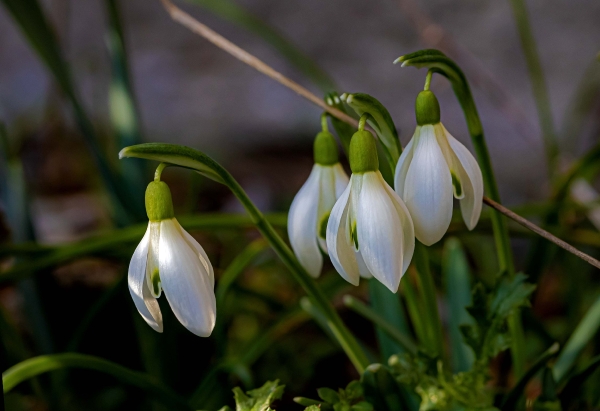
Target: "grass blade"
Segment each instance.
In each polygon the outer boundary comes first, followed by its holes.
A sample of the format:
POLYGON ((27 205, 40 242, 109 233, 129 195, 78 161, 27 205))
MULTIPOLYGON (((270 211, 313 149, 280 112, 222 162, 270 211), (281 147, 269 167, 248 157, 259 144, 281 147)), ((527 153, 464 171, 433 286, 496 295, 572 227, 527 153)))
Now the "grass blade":
POLYGON ((600 326, 600 296, 588 310, 585 315, 571 335, 560 354, 553 368, 555 380, 560 383, 574 365, 578 357, 581 352, 594 336, 597 332, 600 326))
POLYGON ((188 411, 192 409, 185 401, 170 389, 156 382, 145 374, 130 369, 104 359, 88 355, 72 353, 65 353, 53 355, 39 356, 24 361, 8 369, 2 376, 4 387, 4 393, 8 392, 23 381, 44 373, 69 368, 77 368, 93 370, 111 375, 123 383, 135 386, 149 393, 168 405, 174 410, 183 410, 188 411))
POLYGON ((469 324, 472 320, 465 308, 471 305, 471 275, 464 251, 458 239, 454 238, 449 238, 444 245, 443 258, 443 270, 446 288, 446 292, 448 304, 448 323, 451 351, 451 359, 454 372, 459 372, 466 371, 471 368, 474 358, 472 350, 464 343, 462 334, 460 331, 460 324, 469 324))

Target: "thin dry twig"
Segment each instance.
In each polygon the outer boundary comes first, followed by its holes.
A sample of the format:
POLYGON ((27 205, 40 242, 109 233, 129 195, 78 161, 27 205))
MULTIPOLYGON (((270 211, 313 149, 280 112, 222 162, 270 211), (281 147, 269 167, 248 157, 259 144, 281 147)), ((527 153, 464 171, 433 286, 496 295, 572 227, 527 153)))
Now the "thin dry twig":
POLYGON ((203 37, 218 47, 227 52, 236 58, 271 78, 305 98, 335 117, 358 128, 358 121, 350 116, 335 108, 329 106, 320 98, 299 84, 280 73, 256 57, 233 43, 200 22, 187 13, 176 6, 169 0, 161 0, 164 6, 172 19, 186 27, 195 33, 203 37))
MULTIPOLYGON (((234 44, 195 19, 190 15, 177 7, 169 0, 161 0, 165 8, 173 19, 197 34, 205 38, 218 47, 228 52, 233 56, 290 89, 340 120, 358 128, 358 121, 337 109, 329 106, 321 99, 311 92, 266 64, 251 54, 234 44)), ((600 268, 600 261, 584 253, 527 220, 498 203, 484 196, 483 202, 499 212, 537 234, 577 256, 595 267, 600 268)))
POLYGON ((595 267, 600 269, 600 261, 580 251, 574 247, 524 218, 513 212, 507 208, 489 198, 484 196, 483 198, 483 202, 521 225, 560 247, 573 254, 595 267))

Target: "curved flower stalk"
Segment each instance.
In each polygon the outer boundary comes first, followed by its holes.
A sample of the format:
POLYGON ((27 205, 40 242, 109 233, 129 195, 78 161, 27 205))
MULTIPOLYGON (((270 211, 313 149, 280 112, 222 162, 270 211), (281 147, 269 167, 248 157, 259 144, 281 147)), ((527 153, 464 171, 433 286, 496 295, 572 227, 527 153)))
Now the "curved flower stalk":
MULTIPOLYGON (((171 196, 168 186, 158 178, 149 184, 146 193, 146 207, 149 220, 147 231, 133 254, 128 271, 128 284, 130 293, 137 309, 144 319, 155 331, 163 332, 162 316, 157 299, 163 291, 177 319, 191 332, 202 337, 209 337, 216 322, 216 302, 214 292, 214 273, 213 268, 205 252, 198 242, 184 230, 174 217, 171 196)), ((160 176, 160 165, 156 175, 160 176)))
POLYGON ((453 137, 440 122, 440 112, 438 100, 430 90, 419 92, 416 102, 416 115, 418 125, 412 138, 403 152, 396 167, 395 178, 395 190, 405 202, 411 214, 415 227, 416 238, 426 245, 432 245, 441 239, 449 227, 452 215, 453 196, 459 200, 463 218, 469 230, 474 228, 480 217, 484 189, 482 173, 475 159, 465 146, 453 137))
POLYGON ((292 248, 298 260, 310 275, 315 278, 319 277, 323 263, 323 257, 321 252, 328 253, 325 238, 325 228, 331 211, 336 201, 347 186, 349 179, 338 160, 337 146, 334 138, 326 129, 316 136, 314 144, 314 159, 315 163, 309 177, 295 197, 290 208, 288 220, 288 234, 292 248))
MULTIPOLYGON (((401 199, 385 181, 378 169, 378 162, 375 139, 370 132, 360 129, 352 138, 350 145, 350 165, 353 173, 350 182, 332 209, 328 223, 326 236, 328 250, 333 264, 342 277, 354 285, 358 285, 360 277, 374 277, 394 293, 398 290, 400 280, 411 261, 415 246, 413 222, 406 207, 401 199)), ((364 116, 360 123, 364 126, 364 116)))

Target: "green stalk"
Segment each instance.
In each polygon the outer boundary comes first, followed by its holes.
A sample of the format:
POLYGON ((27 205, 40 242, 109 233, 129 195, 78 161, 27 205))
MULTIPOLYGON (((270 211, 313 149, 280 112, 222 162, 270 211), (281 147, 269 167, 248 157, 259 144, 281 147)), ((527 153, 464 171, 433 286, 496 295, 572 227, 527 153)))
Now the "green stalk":
POLYGON ((327 320, 327 325, 359 373, 363 373, 369 363, 368 359, 357 341, 344 324, 337 313, 315 281, 298 261, 291 250, 270 223, 253 203, 239 184, 228 171, 215 161, 201 152, 187 147, 158 143, 151 143, 129 147, 121 151, 120 157, 135 157, 164 162, 195 170, 208 177, 226 185, 237 198, 250 216, 257 228, 286 266, 291 272, 295 279, 303 288, 316 308, 322 313, 327 320))
POLYGON ((2 376, 4 393, 8 392, 21 382, 47 372, 68 368, 77 368, 94 370, 111 375, 122 382, 139 388, 156 397, 174 410, 180 410, 191 411, 192 409, 187 402, 170 389, 150 378, 145 374, 131 370, 115 363, 94 356, 72 353, 64 353, 62 354, 39 356, 24 361, 8 369, 2 376))
MULTIPOLYGON (((401 62, 403 66, 414 66, 418 68, 427 68, 448 78, 463 110, 468 128, 482 173, 487 194, 493 200, 501 203, 500 197, 480 118, 466 77, 458 65, 438 50, 422 50, 401 57, 394 62, 401 62)), ((509 234, 506 223, 501 214, 494 210, 491 214, 494 237, 501 271, 510 277, 514 276, 515 272, 509 234)), ((519 313, 515 313, 509 322, 512 340, 511 350, 515 374, 518 379, 523 374, 525 361, 524 344, 522 327, 520 322, 519 313)))
POLYGON ((546 82, 535 40, 531 27, 525 0, 510 0, 523 52, 524 53, 530 78, 532 83, 532 88, 538 114, 539 121, 545 146, 546 156, 551 177, 555 171, 557 165, 558 149, 557 140, 546 82))

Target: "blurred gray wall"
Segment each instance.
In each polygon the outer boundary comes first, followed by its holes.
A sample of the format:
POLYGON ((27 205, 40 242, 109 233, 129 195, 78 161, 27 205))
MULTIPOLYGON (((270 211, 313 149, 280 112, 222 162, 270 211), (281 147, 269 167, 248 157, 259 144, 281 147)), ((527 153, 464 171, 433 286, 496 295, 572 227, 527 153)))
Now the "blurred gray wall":
MULTIPOLYGON (((121 2, 133 77, 147 141, 167 141, 195 146, 222 158, 233 158, 250 148, 291 141, 308 145, 319 127, 319 110, 293 93, 244 65, 169 19, 158 0, 129 0, 121 2)), ((365 92, 375 96, 387 106, 401 132, 401 141, 406 144, 415 125, 413 107, 414 98, 423 85, 425 72, 392 65, 392 61, 401 55, 425 46, 395 0, 238 0, 239 4, 278 29, 331 75, 340 86, 340 91, 365 92)), ((475 0, 419 0, 417 5, 482 64, 517 104, 514 108, 533 125, 533 129, 520 129, 496 108, 483 90, 474 90, 503 194, 512 202, 538 198, 547 193, 546 172, 536 112, 526 68, 508 0, 487 1, 475 0)), ((596 0, 527 1, 544 68, 557 128, 569 101, 586 69, 600 49, 600 2, 596 0)), ((104 41, 105 15, 102 1, 67 1, 51 0, 43 3, 51 14, 89 110, 99 124, 107 121, 107 87, 110 71, 104 41)), ((25 124, 33 128, 40 123, 49 100, 50 83, 46 72, 2 7, 0 7, 0 117, 12 128, 25 124)), ((200 7, 181 4, 203 22, 292 78, 319 94, 319 90, 257 37, 214 16, 200 7)), ((451 90, 443 79, 435 79, 433 86, 442 103, 442 120, 456 137, 470 146, 464 120, 451 90)), ((467 68, 468 77, 474 74, 467 68)))

